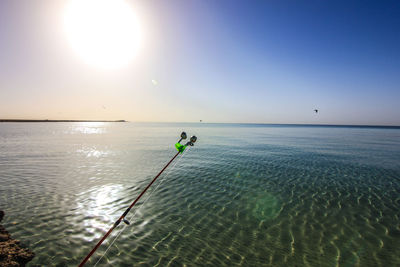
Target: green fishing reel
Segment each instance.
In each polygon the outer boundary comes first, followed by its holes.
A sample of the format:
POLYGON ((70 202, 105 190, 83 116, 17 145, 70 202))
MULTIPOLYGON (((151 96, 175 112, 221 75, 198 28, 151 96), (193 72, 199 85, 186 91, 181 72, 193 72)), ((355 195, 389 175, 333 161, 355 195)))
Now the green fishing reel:
POLYGON ((181 137, 179 141, 175 144, 175 148, 181 153, 185 150, 187 146, 193 146, 196 141, 197 141, 197 137, 196 136, 192 136, 188 142, 184 145, 183 146, 180 142, 185 139, 187 138, 187 134, 184 132, 182 132, 180 137, 181 137))

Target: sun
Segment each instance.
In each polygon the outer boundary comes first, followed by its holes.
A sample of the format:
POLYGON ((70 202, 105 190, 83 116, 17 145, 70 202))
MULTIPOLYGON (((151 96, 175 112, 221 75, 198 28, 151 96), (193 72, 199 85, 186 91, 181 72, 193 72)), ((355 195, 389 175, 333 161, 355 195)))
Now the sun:
POLYGON ((140 45, 140 38, 139 25, 136 17, 130 5, 125 0, 71 0, 66 7, 64 17, 64 26, 68 40, 74 49, 86 63, 97 67, 109 69, 119 68, 128 65, 134 58, 140 45))

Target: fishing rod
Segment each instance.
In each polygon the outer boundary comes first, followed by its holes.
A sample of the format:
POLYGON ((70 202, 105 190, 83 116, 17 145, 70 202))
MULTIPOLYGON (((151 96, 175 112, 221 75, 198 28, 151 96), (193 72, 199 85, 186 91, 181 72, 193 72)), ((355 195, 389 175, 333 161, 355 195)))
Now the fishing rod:
POLYGON ((129 221, 125 219, 126 216, 132 208, 150 187, 164 171, 173 161, 179 154, 184 152, 185 148, 188 146, 193 146, 197 140, 197 136, 191 136, 190 140, 184 146, 180 142, 188 137, 185 132, 182 132, 180 137, 181 137, 179 141, 175 144, 175 147, 178 151, 171 159, 163 168, 153 179, 140 194, 131 204, 112 226, 104 236, 100 239, 96 245, 90 252, 82 261, 78 266, 81 267, 85 265, 85 264, 103 242, 120 223, 123 222, 127 225, 131 225, 129 221))

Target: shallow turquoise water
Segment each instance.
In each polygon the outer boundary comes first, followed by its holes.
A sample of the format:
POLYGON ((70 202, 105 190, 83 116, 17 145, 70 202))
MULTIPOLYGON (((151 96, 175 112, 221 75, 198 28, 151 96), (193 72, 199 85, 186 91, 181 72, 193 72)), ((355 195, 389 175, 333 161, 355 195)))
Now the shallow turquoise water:
POLYGON ((99 266, 371 266, 400 266, 400 129, 339 127, 311 127, 268 125, 188 124, 87 123, 0 123, 0 208, 6 211, 4 224, 13 235, 31 248, 37 255, 29 266, 76 266, 152 178, 175 153, 173 146, 182 129, 199 137, 197 144, 158 180, 130 214, 135 214, 129 227, 121 225, 92 258, 89 265, 94 265, 120 230, 125 229, 99 262, 99 266))

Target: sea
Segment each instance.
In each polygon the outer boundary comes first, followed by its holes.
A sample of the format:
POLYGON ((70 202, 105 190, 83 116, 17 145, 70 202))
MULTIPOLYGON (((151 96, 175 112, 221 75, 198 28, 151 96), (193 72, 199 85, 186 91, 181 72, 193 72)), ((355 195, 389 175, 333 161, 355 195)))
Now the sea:
POLYGON ((77 266, 131 203, 154 177, 177 152, 174 146, 182 131, 198 137, 197 142, 177 157, 127 215, 130 225, 121 223, 91 257, 86 266, 333 266, 400 266, 400 127, 374 127, 352 126, 245 124, 97 122, 45 122, 41 123, 0 123, 0 210, 4 210, 6 215, 2 223, 11 234, 37 255, 27 266, 77 266))

